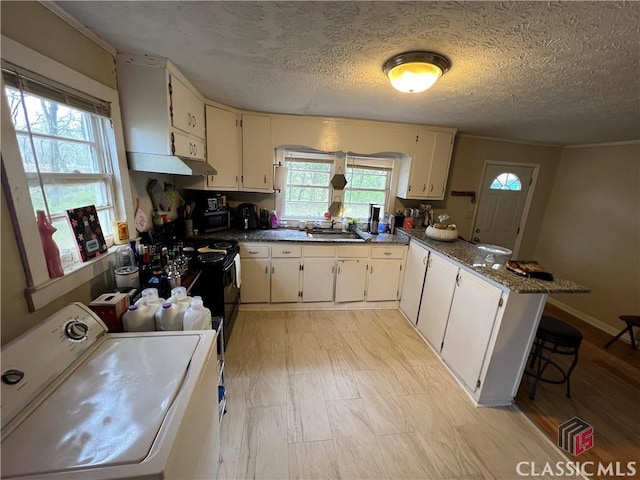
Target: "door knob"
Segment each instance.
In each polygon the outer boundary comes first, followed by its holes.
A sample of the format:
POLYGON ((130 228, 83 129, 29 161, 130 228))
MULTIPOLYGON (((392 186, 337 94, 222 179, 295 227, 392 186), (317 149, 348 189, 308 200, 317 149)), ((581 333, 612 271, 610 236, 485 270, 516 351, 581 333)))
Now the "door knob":
POLYGON ((480 233, 480 229, 478 227, 475 231, 475 233, 480 233))
POLYGON ((475 242, 479 242, 481 240, 477 237, 473 237, 473 241, 475 242))

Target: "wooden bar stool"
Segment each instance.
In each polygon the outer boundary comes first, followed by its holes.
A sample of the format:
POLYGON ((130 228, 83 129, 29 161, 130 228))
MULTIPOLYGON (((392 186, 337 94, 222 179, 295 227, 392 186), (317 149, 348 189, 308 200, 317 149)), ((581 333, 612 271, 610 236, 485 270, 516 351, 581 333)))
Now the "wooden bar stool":
POLYGON ((611 340, 603 348, 608 348, 626 332, 629 332, 632 348, 633 349, 637 349, 636 345, 633 327, 640 327, 640 316, 634 315, 622 315, 618 318, 625 322, 627 326, 621 331, 611 340))
POLYGON ((543 315, 539 324, 531 353, 529 359, 529 369, 524 372, 535 378, 528 397, 533 400, 540 381, 557 384, 566 383, 566 397, 571 399, 570 382, 570 377, 578 361, 578 352, 583 336, 578 329, 554 317, 543 315), (570 367, 566 370, 553 360, 556 355, 570 355, 574 357, 570 367), (560 375, 560 379, 554 379, 544 376, 545 371, 551 365, 560 375))

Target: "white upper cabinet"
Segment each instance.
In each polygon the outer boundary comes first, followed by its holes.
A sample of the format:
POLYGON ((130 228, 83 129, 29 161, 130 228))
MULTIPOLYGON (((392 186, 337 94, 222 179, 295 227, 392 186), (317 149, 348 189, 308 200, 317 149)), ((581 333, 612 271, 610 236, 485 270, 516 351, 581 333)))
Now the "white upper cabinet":
POLYGON ((438 200, 444 198, 446 183, 448 176, 450 162, 453 145, 454 133, 448 132, 432 131, 425 129, 420 129, 416 139, 414 156, 402 162, 399 178, 398 191, 397 196, 405 199, 438 200))
POLYGON ((210 106, 206 106, 207 162, 215 168, 217 173, 207 177, 207 188, 228 191, 238 190, 240 171, 239 138, 240 140, 239 119, 237 113, 210 106))
POLYGON ((117 75, 125 138, 125 145, 128 152, 163 155, 177 155, 205 161, 206 150, 204 140, 204 105, 200 98, 199 94, 168 60, 144 55, 129 55, 119 54, 117 58, 117 75))
POLYGON ((271 142, 271 117, 264 115, 242 114, 242 161, 241 190, 256 192, 273 192, 273 182, 274 160, 275 151, 271 142))
POLYGON ((205 137, 205 114, 204 103, 186 87, 177 75, 169 73, 169 89, 171 100, 171 111, 172 125, 176 128, 202 139, 205 137))

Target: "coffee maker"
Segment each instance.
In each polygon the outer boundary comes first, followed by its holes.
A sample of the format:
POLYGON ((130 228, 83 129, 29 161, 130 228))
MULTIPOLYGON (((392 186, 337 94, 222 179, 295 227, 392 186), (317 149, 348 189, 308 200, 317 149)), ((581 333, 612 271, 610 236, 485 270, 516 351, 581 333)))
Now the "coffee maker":
POLYGON ((370 204, 369 211, 369 215, 368 230, 371 234, 376 235, 378 234, 378 230, 380 215, 381 206, 374 204, 370 204))
POLYGON ((252 230, 258 228, 258 219, 257 208, 255 204, 249 203, 243 203, 238 206, 237 212, 237 216, 238 228, 242 230, 252 230))
POLYGON ((267 229, 271 228, 270 215, 270 214, 269 210, 265 209, 260 209, 259 220, 258 225, 260 229, 267 229))

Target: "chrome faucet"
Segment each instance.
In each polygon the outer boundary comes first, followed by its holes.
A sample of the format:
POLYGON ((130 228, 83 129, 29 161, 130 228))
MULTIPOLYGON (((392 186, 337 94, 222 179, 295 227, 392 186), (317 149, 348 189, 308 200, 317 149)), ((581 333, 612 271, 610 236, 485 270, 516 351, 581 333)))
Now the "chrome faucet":
POLYGON ((335 219, 332 219, 331 222, 331 230, 333 230, 334 229, 335 219))

